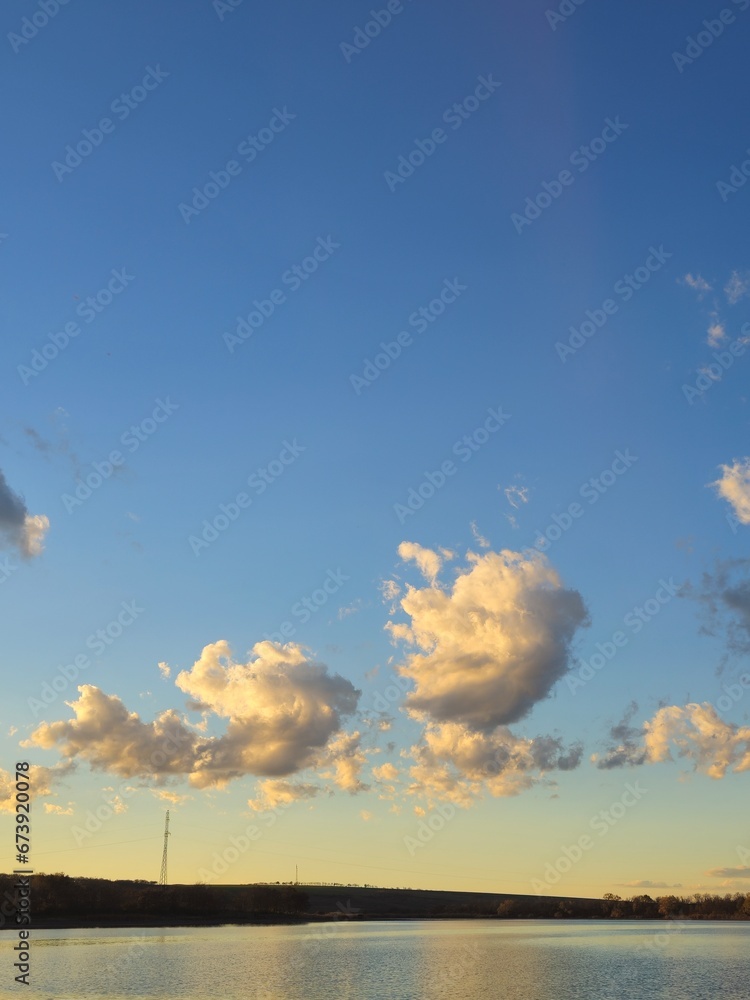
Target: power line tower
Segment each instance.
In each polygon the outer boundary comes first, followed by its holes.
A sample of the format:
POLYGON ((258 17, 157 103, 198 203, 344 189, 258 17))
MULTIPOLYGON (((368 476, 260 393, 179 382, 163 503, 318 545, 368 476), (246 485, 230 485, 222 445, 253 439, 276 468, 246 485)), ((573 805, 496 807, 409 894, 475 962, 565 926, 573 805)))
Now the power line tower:
POLYGON ((169 831, 169 810, 167 810, 166 814, 163 851, 159 881, 159 885, 167 886, 167 878, 168 838, 170 834, 169 831))

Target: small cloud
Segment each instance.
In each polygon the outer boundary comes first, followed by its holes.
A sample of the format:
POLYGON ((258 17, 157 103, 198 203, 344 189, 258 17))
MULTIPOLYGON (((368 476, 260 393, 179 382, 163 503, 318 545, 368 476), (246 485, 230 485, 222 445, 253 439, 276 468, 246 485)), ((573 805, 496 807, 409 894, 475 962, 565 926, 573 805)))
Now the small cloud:
MULTIPOLYGON (((54 790, 75 768, 75 762, 69 761, 49 767, 38 765, 31 765, 29 772, 29 782, 35 793, 35 797, 37 801, 42 798, 54 797, 58 794, 54 790)), ((16 794, 14 780, 14 773, 0 769, 0 813, 16 814, 16 794)))
POLYGON ((740 459, 735 459, 731 465, 720 465, 722 475, 718 480, 710 484, 722 499, 726 500, 731 506, 737 520, 744 525, 750 524, 750 456, 740 459))
MULTIPOLYGON (((513 485, 504 489, 503 491, 509 503, 513 508, 518 509, 521 505, 529 502, 529 491, 528 487, 520 487, 513 485)), ((502 490, 502 487, 497 488, 502 490)))
POLYGON ((152 789, 152 794, 161 801, 168 802, 176 806, 180 805, 187 801, 191 800, 192 796, 177 793, 173 791, 161 789, 152 789))
POLYGON ((18 728, 15 726, 11 726, 8 731, 7 736, 10 737, 14 736, 18 731, 18 728))
POLYGON ((726 295, 729 303, 733 305, 740 301, 750 290, 750 271, 740 272, 735 270, 731 274, 724 289, 726 295))
POLYGON ((158 664, 158 668, 163 679, 166 680, 170 678, 171 674, 171 669, 167 663, 161 660, 158 664))
POLYGON ((639 766, 647 762, 648 754, 642 743, 643 727, 634 727, 630 724, 638 709, 638 704, 633 700, 624 712, 623 718, 610 729, 609 738, 609 745, 604 755, 593 754, 591 760, 600 769, 607 770, 630 766, 639 766))
POLYGON ((44 439, 33 427, 24 427, 23 432, 30 441, 33 447, 38 451, 48 457, 53 450, 52 444, 44 439))
POLYGON ((257 799, 248 800, 248 806, 255 811, 265 811, 280 807, 286 807, 297 801, 312 799, 325 791, 321 786, 308 783, 298 783, 274 779, 268 779, 258 783, 258 789, 259 795, 257 799))
POLYGON ((705 294, 713 289, 701 275, 693 275, 688 272, 682 279, 678 279, 679 282, 686 285, 698 293, 701 300, 705 294))
POLYGON ((43 515, 31 515, 28 511, 24 499, 10 488, 1 470, 0 473, 0 538, 4 538, 7 544, 17 549, 24 558, 32 558, 42 553, 44 537, 49 527, 49 519, 43 515))
POLYGON ((349 605, 339 608, 337 615, 338 619, 341 620, 360 611, 364 607, 364 603, 362 599, 358 598, 349 605))
POLYGON ((731 867, 715 868, 708 871, 705 874, 711 877, 718 878, 743 879, 750 879, 750 866, 742 866, 738 867, 731 867))
POLYGON ((392 580, 383 580, 380 587, 384 602, 391 602, 397 599, 397 598, 401 592, 400 587, 396 581, 392 580))
POLYGON ((373 775, 377 781, 390 782, 397 781, 399 777, 399 770, 391 763, 389 762, 373 768, 372 771, 373 775))
POLYGON ((66 808, 53 803, 45 802, 44 807, 45 813, 62 816, 68 816, 73 815, 74 809, 74 803, 69 802, 66 808))
MULTIPOLYGON (((107 795, 105 798, 106 803, 112 808, 115 814, 123 814, 128 811, 129 806, 120 795, 107 795)), ((101 789, 103 793, 110 793, 114 792, 113 786, 107 786, 101 789)), ((126 791, 131 794, 138 790, 131 786, 126 786, 126 791)))
POLYGON ((489 548, 491 544, 479 531, 476 522, 472 521, 470 525, 473 537, 480 547, 485 548, 489 548))
POLYGON ((369 822, 374 818, 372 812, 367 810, 362 809, 359 814, 363 821, 369 822))
POLYGON ((640 880, 635 880, 623 883, 618 883, 619 886, 629 888, 657 889, 674 888, 683 888, 682 883, 667 883, 662 881, 640 880))
POLYGON ((140 516, 132 512, 128 511, 126 515, 129 519, 138 524, 141 520, 140 516))
MULTIPOLYGON (((443 557, 435 551, 425 548, 414 542, 404 541, 398 546, 398 554, 404 562, 411 561, 415 562, 425 578, 433 583, 442 567, 443 557)), ((447 551, 442 550, 444 556, 447 551)), ((451 554, 447 554, 449 559, 451 554)))
POLYGON ((707 344, 713 348, 720 346, 727 336, 725 327, 717 318, 708 328, 707 344))

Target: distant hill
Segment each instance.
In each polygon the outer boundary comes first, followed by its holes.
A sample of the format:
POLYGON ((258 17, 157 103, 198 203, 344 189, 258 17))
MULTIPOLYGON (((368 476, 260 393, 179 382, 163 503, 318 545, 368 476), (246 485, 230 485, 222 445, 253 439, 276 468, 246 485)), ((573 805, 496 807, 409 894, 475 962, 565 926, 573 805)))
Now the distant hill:
MULTIPOLYGON (((31 927, 212 925, 226 923, 300 922, 326 920, 486 918, 537 919, 612 919, 621 918, 750 919, 750 894, 711 896, 699 894, 690 898, 635 896, 628 900, 609 895, 603 899, 343 885, 244 884, 219 886, 202 884, 161 886, 144 880, 112 880, 74 877, 58 873, 31 875, 31 927)), ((0 928, 16 927, 11 904, 16 892, 14 875, 0 875, 0 894, 5 901, 0 914, 0 928)))

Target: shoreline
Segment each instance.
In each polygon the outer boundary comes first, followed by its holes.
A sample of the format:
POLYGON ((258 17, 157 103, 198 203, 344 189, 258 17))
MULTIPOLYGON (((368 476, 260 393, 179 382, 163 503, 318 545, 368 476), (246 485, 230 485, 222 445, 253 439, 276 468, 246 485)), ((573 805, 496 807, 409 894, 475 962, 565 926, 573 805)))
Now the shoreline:
MULTIPOLYGON (((26 929, 32 932, 40 930, 131 929, 243 926, 298 926, 325 923, 399 922, 482 921, 535 923, 541 921, 620 924, 627 923, 667 924, 677 921, 735 924, 749 923, 749 919, 728 919, 690 916, 625 918, 589 917, 535 917, 503 918, 479 915, 467 915, 463 914, 434 916, 376 915, 362 915, 348 916, 333 913, 329 914, 283 915, 270 915, 258 918, 237 919, 236 915, 211 919, 203 917, 146 920, 142 917, 131 920, 119 917, 108 920, 100 918, 85 919, 49 918, 33 921, 26 929)), ((0 936, 4 932, 18 934, 15 926, 0 927, 0 936)))

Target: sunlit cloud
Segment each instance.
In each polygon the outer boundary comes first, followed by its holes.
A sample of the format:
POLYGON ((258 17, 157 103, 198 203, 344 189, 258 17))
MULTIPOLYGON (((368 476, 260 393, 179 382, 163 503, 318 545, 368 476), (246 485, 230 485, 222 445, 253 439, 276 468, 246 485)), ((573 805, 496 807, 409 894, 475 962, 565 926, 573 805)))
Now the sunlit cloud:
POLYGON ((399 780, 399 769, 393 764, 389 762, 372 768, 372 773, 375 779, 380 782, 394 782, 399 780))
POLYGON ((161 785, 169 778, 183 776, 196 788, 223 787, 228 781, 247 775, 259 777, 284 777, 324 762, 334 766, 334 782, 349 791, 357 788, 355 773, 361 765, 357 734, 345 738, 341 731, 342 718, 356 711, 359 692, 342 676, 329 673, 325 665, 312 661, 297 644, 256 643, 248 663, 233 662, 228 644, 223 641, 206 646, 192 668, 177 675, 176 686, 194 699, 189 705, 209 719, 226 719, 226 730, 220 737, 205 735, 171 708, 145 723, 116 696, 108 695, 93 685, 80 685, 78 701, 68 702, 75 719, 41 724, 24 745, 57 750, 68 760, 86 760, 93 769, 128 777, 143 777, 161 785), (348 751, 350 760, 341 759, 348 751))
POLYGON ((716 491, 720 497, 729 503, 738 522, 744 525, 750 524, 750 457, 745 457, 741 459, 734 459, 731 465, 720 465, 722 475, 714 482, 710 484, 716 491))
POLYGON ((64 807, 54 803, 46 802, 44 804, 44 811, 48 814, 63 816, 69 816, 74 814, 74 804, 70 802, 64 807))
POLYGON ((318 751, 339 733, 342 717, 353 714, 356 709, 359 693, 350 682, 337 674, 330 675, 326 666, 308 659, 302 647, 293 643, 282 645, 266 641, 255 644, 248 663, 233 663, 229 645, 223 641, 205 647, 200 658, 189 671, 180 672, 175 681, 177 687, 193 697, 204 710, 229 720, 226 735, 203 748, 191 780, 197 785, 212 783, 212 774, 232 776, 247 774, 270 777, 280 777, 297 772, 312 764, 318 751))
POLYGON ((321 777, 330 779, 336 787, 352 794, 368 790, 370 786, 361 780, 361 774, 367 762, 367 754, 362 745, 362 735, 359 731, 352 733, 339 733, 332 738, 326 749, 325 758, 321 759, 320 764, 330 762, 333 768, 321 772, 321 777))
POLYGON ((282 807, 288 806, 295 802, 309 800, 323 794, 329 794, 328 790, 317 784, 300 782, 293 782, 277 779, 269 779, 257 783, 257 798, 248 801, 249 807, 254 811, 267 811, 282 807))
POLYGON ((419 744, 412 747, 409 754, 415 763, 409 770, 411 782, 406 790, 407 794, 424 800, 431 804, 441 801, 449 801, 466 808, 482 796, 503 797, 516 796, 540 783, 549 783, 548 772, 574 770, 581 762, 583 749, 580 744, 565 748, 559 738, 545 736, 529 739, 515 736, 507 727, 499 727, 492 733, 477 732, 459 723, 429 723, 419 744))
POLYGON ((398 604, 410 621, 386 624, 392 639, 407 651, 397 671, 415 685, 405 696, 405 712, 423 726, 421 739, 402 755, 410 759, 406 794, 432 803, 446 800, 465 807, 485 794, 498 797, 516 795, 547 779, 548 772, 577 768, 583 755, 580 744, 565 748, 558 737, 542 736, 530 739, 515 735, 506 726, 525 718, 537 703, 549 697, 554 686, 570 667, 571 646, 576 630, 589 622, 581 595, 565 587, 544 556, 538 552, 518 553, 506 550, 482 554, 468 553, 465 565, 456 569, 450 586, 438 582, 439 563, 421 555, 422 572, 429 585, 421 588, 409 586, 398 604))
POLYGON ((652 718, 644 723, 638 740, 633 738, 634 727, 629 727, 628 740, 612 746, 602 755, 595 754, 592 759, 599 768, 606 769, 669 762, 681 759, 691 764, 693 770, 717 780, 723 779, 729 771, 738 773, 750 770, 750 728, 723 721, 712 705, 692 703, 684 706, 667 706, 660 708, 652 718))
POLYGON ((165 789, 151 789, 151 792, 158 800, 170 803, 171 805, 178 806, 183 804, 193 798, 192 796, 183 794, 165 789))
POLYGON ((408 710, 440 722, 459 722, 484 731, 525 718, 536 703, 548 697, 553 687, 569 668, 571 643, 578 628, 589 622, 581 594, 567 589, 541 553, 522 554, 506 550, 479 555, 469 552, 466 566, 447 589, 434 580, 440 563, 422 555, 423 573, 430 585, 421 589, 409 586, 399 605, 410 621, 406 623, 388 622, 386 627, 394 641, 417 650, 407 655, 398 672, 414 682, 414 690, 405 696, 408 710))
MULTIPOLYGON (((57 795, 55 790, 59 785, 76 767, 73 762, 59 764, 53 767, 48 767, 37 765, 30 765, 28 779, 34 798, 38 800, 57 795)), ((16 799, 15 774, 4 770, 0 768, 0 812, 15 814, 16 810, 16 799)))
POLYGON ((439 553, 423 547, 416 543, 405 541, 399 545, 398 553, 403 562, 414 561, 418 567, 423 576, 431 582, 435 580, 442 567, 443 559, 439 553))

